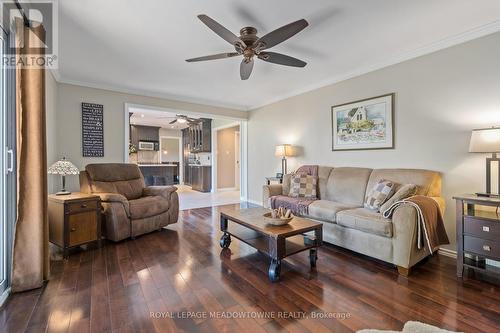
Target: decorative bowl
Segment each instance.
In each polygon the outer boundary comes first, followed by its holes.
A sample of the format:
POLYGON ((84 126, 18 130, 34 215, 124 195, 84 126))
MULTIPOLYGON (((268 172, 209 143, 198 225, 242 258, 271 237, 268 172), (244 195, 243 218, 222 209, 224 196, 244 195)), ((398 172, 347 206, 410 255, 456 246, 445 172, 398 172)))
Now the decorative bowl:
POLYGON ((294 217, 293 214, 291 217, 287 218, 272 218, 272 216, 270 212, 269 213, 265 213, 263 216, 267 223, 272 225, 279 226, 285 225, 289 223, 294 217))

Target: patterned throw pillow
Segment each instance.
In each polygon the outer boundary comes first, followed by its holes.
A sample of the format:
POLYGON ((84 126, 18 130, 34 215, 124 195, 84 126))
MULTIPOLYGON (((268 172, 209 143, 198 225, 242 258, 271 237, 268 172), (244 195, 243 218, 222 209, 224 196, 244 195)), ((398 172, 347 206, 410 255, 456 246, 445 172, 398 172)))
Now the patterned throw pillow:
POLYGON ((317 177, 301 173, 293 175, 291 180, 289 196, 297 198, 298 197, 302 197, 308 199, 312 199, 310 200, 316 199, 317 193, 316 194, 317 182, 317 177))
POLYGON ((386 180, 380 180, 373 188, 369 193, 365 199, 364 207, 372 210, 379 211, 380 207, 386 200, 390 198, 394 191, 395 185, 393 182, 386 180))
POLYGON ((380 206, 380 212, 383 213, 393 205, 394 203, 410 197, 416 194, 418 189, 418 186, 414 184, 404 184, 388 199, 380 206))

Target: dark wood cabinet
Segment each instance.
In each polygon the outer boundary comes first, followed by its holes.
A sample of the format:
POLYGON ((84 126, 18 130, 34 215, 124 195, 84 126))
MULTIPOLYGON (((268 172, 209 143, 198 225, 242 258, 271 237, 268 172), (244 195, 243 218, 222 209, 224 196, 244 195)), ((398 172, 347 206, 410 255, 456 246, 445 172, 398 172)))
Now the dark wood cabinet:
POLYGON ((454 197, 456 201, 456 221, 457 243, 457 277, 463 277, 464 268, 491 274, 500 275, 500 268, 489 264, 486 260, 500 261, 500 217, 496 212, 500 206, 500 198, 489 197, 481 197, 474 195, 463 195, 454 197))
POLYGON ((211 152, 211 119, 201 119, 201 121, 195 124, 191 124, 188 129, 186 129, 187 134, 186 138, 189 142, 189 151, 192 153, 207 152, 211 152))
POLYGON ((191 178, 191 183, 192 189, 202 192, 211 192, 211 166, 204 166, 198 165, 196 166, 190 166, 191 178))
POLYGON ((49 241, 63 249, 63 254, 64 258, 68 258, 68 250, 71 248, 94 242, 99 246, 101 241, 101 205, 99 196, 81 193, 73 193, 69 195, 49 195, 48 200, 49 230, 49 241))

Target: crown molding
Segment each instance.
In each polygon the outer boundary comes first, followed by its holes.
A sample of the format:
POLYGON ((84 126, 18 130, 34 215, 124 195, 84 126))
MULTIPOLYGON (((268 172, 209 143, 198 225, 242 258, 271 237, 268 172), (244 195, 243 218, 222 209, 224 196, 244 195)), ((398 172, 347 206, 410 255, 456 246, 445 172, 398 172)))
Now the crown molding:
POLYGON ((265 102, 250 107, 250 111, 299 95, 337 83, 375 71, 387 67, 429 54, 479 38, 495 33, 500 31, 500 21, 495 21, 490 23, 470 30, 457 35, 452 36, 419 48, 409 52, 398 54, 393 57, 381 62, 366 66, 358 70, 321 81, 321 82, 281 95, 275 97, 265 102))
POLYGON ((240 111, 250 111, 299 95, 356 77, 387 67, 429 54, 479 38, 495 33, 500 31, 500 21, 495 21, 490 23, 427 45, 409 52, 398 54, 393 57, 381 62, 366 66, 357 70, 330 78, 308 86, 277 96, 262 103, 248 106, 244 106, 226 102, 209 100, 193 97, 135 89, 130 89, 102 84, 72 80, 63 77, 57 69, 52 69, 51 72, 58 83, 68 84, 111 91, 121 93, 137 95, 156 98, 169 99, 175 101, 198 104, 215 107, 227 108, 240 111))
POLYGON ((80 86, 90 88, 110 91, 114 92, 155 98, 166 99, 178 102, 182 102, 222 108, 240 111, 248 111, 250 107, 245 107, 241 105, 216 101, 193 97, 157 92, 138 89, 131 89, 113 86, 104 84, 80 81, 76 80, 71 80, 63 77, 58 70, 51 69, 51 72, 58 83, 80 86))

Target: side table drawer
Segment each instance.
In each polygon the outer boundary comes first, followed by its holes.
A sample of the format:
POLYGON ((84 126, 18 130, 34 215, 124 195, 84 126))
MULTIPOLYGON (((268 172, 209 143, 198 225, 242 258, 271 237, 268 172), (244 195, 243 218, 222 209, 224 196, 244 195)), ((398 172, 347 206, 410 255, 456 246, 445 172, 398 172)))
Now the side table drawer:
POLYGON ((464 233, 469 235, 476 236, 480 238, 493 239, 491 240, 500 239, 500 222, 495 222, 487 221, 468 216, 464 217, 464 233))
POLYGON ((98 235, 97 230, 97 215, 95 211, 89 211, 68 216, 69 236, 69 247, 97 240, 98 235))
POLYGON ((69 214, 75 213, 83 211, 94 210, 96 210, 98 205, 98 201, 94 200, 90 201, 88 201, 76 202, 67 204, 67 210, 69 214))
POLYGON ((464 252, 472 252, 476 254, 483 255, 487 257, 500 258, 500 242, 468 236, 464 236, 464 252))

